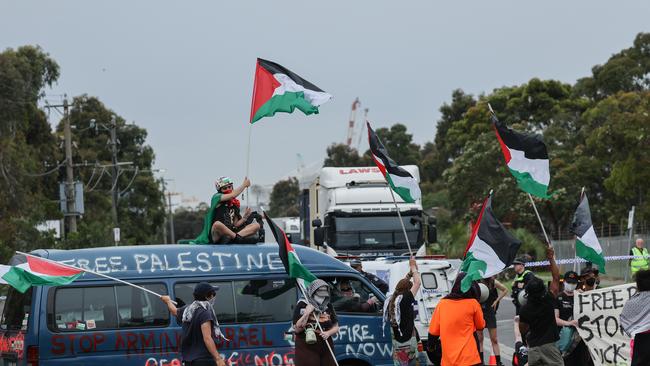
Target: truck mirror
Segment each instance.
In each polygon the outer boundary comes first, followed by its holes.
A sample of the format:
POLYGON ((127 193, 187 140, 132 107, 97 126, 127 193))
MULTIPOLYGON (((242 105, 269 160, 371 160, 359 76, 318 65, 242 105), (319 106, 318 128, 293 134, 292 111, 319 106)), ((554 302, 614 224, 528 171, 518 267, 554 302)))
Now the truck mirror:
POLYGON ((436 243, 437 241, 437 228, 435 223, 429 223, 427 233, 427 241, 430 243, 436 243))
POLYGON ((323 246, 324 244, 325 228, 319 227, 314 229, 314 244, 317 246, 323 246))
POLYGON ((322 225, 322 221, 320 219, 316 218, 317 219, 312 220, 312 226, 316 228, 320 228, 322 225))

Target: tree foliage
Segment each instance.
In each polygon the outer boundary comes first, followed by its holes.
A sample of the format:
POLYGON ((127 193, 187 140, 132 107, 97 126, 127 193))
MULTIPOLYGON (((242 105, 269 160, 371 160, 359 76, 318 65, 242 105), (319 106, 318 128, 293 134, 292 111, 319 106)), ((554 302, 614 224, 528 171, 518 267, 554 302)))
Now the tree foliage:
POLYGON ((297 216, 299 215, 299 205, 298 201, 300 192, 298 180, 294 177, 279 181, 273 186, 270 198, 270 208, 268 213, 272 217, 297 216))

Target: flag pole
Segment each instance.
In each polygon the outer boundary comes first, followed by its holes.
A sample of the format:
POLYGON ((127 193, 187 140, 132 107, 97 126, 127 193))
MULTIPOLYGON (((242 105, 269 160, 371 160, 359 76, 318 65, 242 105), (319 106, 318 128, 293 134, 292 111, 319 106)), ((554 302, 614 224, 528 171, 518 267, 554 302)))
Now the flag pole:
MULTIPOLYGON (((574 258, 575 260, 573 264, 573 271, 576 272, 577 272, 578 263, 577 260, 577 248, 574 244, 574 258)), ((585 192, 585 187, 583 186, 581 190, 580 198, 579 201, 579 205, 582 200, 584 196, 585 192)))
MULTIPOLYGON (((334 352, 329 343, 328 340, 323 340, 326 344, 334 362, 336 366, 339 366, 338 362, 335 356, 334 352)), ((304 298, 308 301, 308 298, 305 290, 302 283, 300 281, 296 281, 299 287, 304 298)), ((324 332, 318 318, 316 318, 316 323, 318 327, 321 332, 324 332)), ((316 311, 319 313, 319 317, 320 317, 320 313, 317 309, 316 311)))
POLYGON ((528 196, 533 207, 538 220, 543 232, 544 237, 545 237, 547 247, 552 248, 552 245, 547 234, 543 224, 537 208, 535 203, 530 193, 527 193, 528 196))
POLYGON ((394 193, 391 187, 389 185, 389 190, 391 194, 397 213, 405 238, 409 252, 410 256, 414 255, 411 248, 410 243, 401 214, 399 207, 398 207, 394 193))
MULTIPOLYGON (((252 127, 252 123, 249 123, 248 140, 247 152, 246 163, 246 170, 245 177, 250 179, 249 175, 250 171, 250 159, 251 143, 252 127)), ((246 188, 245 193, 246 191, 245 197, 247 206, 250 206, 250 201, 248 192, 248 188, 246 188)))
MULTIPOLYGON (((69 268, 93 274, 97 276, 101 277, 124 284, 133 287, 161 298, 162 295, 148 289, 120 279, 100 273, 87 269, 75 266, 52 260, 42 257, 19 251, 16 251, 16 253, 48 262, 52 263, 69 268)), ((178 304, 174 301, 170 301, 175 305, 178 304)))

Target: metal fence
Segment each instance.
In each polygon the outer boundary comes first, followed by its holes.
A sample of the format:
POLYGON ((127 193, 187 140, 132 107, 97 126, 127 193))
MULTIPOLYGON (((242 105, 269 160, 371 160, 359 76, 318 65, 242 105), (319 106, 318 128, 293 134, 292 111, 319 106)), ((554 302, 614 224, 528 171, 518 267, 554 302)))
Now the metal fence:
MULTIPOLYGON (((602 247, 604 256, 620 256, 629 255, 630 245, 634 245, 634 240, 638 237, 642 238, 647 244, 650 238, 650 234, 635 234, 632 238, 631 244, 628 236, 599 237, 599 241, 602 247)), ((629 280, 629 260, 615 260, 606 262, 606 275, 601 276, 619 279, 625 279, 626 273, 629 280)), ((575 258, 575 239, 567 240, 553 241, 553 245, 556 253, 556 258, 560 259, 575 258)), ((574 269, 574 265, 570 264, 560 264, 561 273, 574 269)), ((579 273, 581 267, 584 267, 585 263, 579 263, 575 266, 575 270, 579 273)))

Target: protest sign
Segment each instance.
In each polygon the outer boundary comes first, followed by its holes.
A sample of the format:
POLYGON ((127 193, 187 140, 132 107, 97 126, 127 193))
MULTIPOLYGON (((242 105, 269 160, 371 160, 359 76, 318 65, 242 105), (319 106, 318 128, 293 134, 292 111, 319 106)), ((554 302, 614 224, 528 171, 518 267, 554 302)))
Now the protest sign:
POLYGON ((624 306, 628 299, 636 293, 636 288, 634 284, 622 285, 575 294, 574 301, 574 318, 579 321, 578 331, 590 352, 595 365, 630 365, 631 360, 630 351, 630 338, 622 330, 619 323, 619 317, 624 306))

